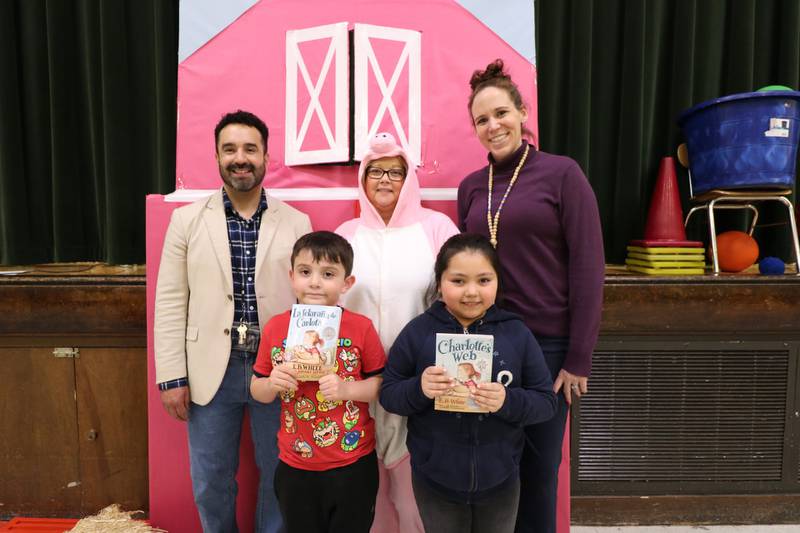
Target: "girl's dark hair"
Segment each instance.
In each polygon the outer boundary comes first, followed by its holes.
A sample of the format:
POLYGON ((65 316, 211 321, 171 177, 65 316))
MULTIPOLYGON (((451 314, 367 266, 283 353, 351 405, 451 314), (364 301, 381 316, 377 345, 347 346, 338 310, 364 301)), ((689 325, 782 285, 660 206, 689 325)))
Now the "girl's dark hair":
MULTIPOLYGON (((512 102, 517 110, 521 111, 526 108, 520 92, 517 86, 506 72, 503 60, 499 58, 486 66, 485 71, 478 70, 474 71, 470 79, 471 93, 468 102, 468 111, 472 119, 472 105, 475 97, 482 90, 488 87, 495 87, 507 92, 512 102)), ((533 133, 523 125, 522 130, 523 135, 533 140, 533 133)))
POLYGON ((440 288, 442 276, 447 269, 453 256, 462 252, 469 252, 482 254, 487 259, 497 275, 498 282, 497 301, 499 301, 502 287, 499 256, 487 237, 483 235, 474 233, 461 233, 451 237, 442 245, 436 258, 434 269, 436 291, 438 292, 440 288))

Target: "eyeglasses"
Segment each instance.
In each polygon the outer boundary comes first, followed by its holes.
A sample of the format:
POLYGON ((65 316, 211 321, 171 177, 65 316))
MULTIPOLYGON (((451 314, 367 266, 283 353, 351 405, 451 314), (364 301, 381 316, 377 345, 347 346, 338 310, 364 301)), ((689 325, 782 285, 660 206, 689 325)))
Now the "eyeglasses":
POLYGON ((406 171, 401 168, 392 168, 387 170, 377 167, 369 167, 366 172, 367 177, 374 180, 381 180, 384 175, 388 175, 389 180, 394 181, 401 181, 405 179, 406 171))

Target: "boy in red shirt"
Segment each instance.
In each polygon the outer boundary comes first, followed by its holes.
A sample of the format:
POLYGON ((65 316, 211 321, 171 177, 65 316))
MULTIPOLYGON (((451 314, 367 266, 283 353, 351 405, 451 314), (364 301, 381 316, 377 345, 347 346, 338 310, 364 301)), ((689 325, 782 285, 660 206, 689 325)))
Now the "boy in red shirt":
MULTIPOLYGON (((278 398, 282 406, 282 427, 278 434, 279 461, 275 474, 274 486, 285 525, 289 533, 339 531, 368 532, 372 524, 378 483, 378 474, 374 442, 374 423, 369 414, 368 403, 378 397, 386 356, 370 318, 343 309, 341 320, 335 373, 323 376, 319 381, 298 381, 295 370, 282 362, 291 311, 273 317, 264 327, 251 384, 251 394, 257 400, 268 404, 278 398)), ((352 275, 353 251, 347 240, 331 232, 319 231, 302 236, 293 247, 289 276, 294 292, 300 304, 335 305, 356 280, 352 275)))

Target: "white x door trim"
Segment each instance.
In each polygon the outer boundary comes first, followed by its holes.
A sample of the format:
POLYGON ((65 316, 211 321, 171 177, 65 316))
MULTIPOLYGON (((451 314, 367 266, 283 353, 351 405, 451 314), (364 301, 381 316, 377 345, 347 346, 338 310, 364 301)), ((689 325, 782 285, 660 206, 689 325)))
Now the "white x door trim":
POLYGON ((349 97, 348 86, 348 34, 346 21, 334 24, 296 30, 291 30, 286 32, 286 101, 285 124, 285 165, 294 165, 346 161, 349 155, 348 136, 349 97), (330 38, 330 43, 321 67, 317 80, 313 81, 299 46, 299 43, 330 38), (312 150, 303 150, 302 146, 309 131, 309 127, 314 115, 318 116, 328 148, 312 150), (327 80, 333 64, 333 80, 335 92, 332 127, 320 102, 319 96, 327 80), (309 100, 301 123, 298 129, 298 104, 300 97, 298 90, 298 77, 302 78, 309 100))
POLYGON ((355 103, 354 117, 355 143, 355 159, 360 160, 367 151, 369 139, 375 134, 384 117, 388 112, 396 134, 397 140, 417 165, 421 159, 421 33, 411 30, 363 24, 355 24, 354 33, 354 81, 355 103), (383 39, 405 43, 387 84, 384 74, 390 65, 380 63, 371 44, 371 39, 383 39), (406 64, 408 68, 408 100, 404 106, 395 101, 394 94, 401 74, 406 64), (373 72, 380 94, 381 101, 374 115, 369 117, 369 70, 373 72), (398 108, 407 111, 407 129, 403 127, 398 108))

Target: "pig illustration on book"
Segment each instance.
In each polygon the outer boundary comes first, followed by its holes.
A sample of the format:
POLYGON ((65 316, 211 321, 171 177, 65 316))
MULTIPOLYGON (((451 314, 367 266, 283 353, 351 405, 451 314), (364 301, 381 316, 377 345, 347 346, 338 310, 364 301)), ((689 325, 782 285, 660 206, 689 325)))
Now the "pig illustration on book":
POLYGON ((324 342, 316 330, 306 330, 303 335, 303 339, 302 344, 295 346, 294 351, 294 357, 296 361, 308 364, 322 364, 326 363, 324 356, 320 353, 320 348, 324 346, 324 342))
POLYGON ((457 364, 456 384, 447 393, 454 396, 465 397, 469 396, 470 391, 476 388, 481 378, 481 374, 472 363, 467 362, 457 364))
POLYGON ((457 365, 457 381, 470 389, 476 387, 481 378, 481 373, 474 367, 472 363, 464 362, 457 365))

